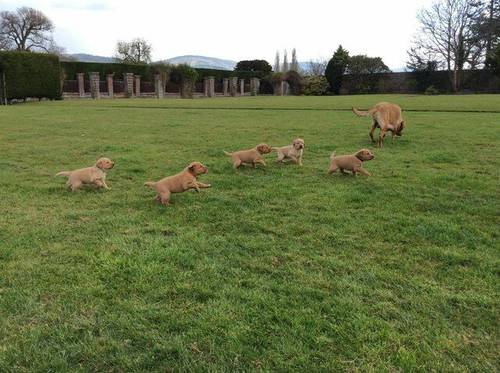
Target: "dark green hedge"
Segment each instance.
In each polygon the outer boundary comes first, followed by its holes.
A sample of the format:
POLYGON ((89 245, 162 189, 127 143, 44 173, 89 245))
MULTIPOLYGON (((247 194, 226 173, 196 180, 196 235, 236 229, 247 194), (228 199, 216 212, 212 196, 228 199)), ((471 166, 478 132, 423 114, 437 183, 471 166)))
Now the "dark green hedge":
MULTIPOLYGON (((115 79, 121 79, 124 73, 133 73, 136 75, 141 75, 142 79, 146 81, 153 81, 154 70, 151 65, 137 65, 117 63, 99 63, 77 62, 71 62, 63 61, 61 65, 65 75, 65 79, 70 80, 76 80, 76 74, 79 73, 99 72, 103 81, 106 74, 113 73, 115 74, 115 79)), ((264 74, 259 72, 245 71, 234 71, 213 69, 195 68, 198 73, 198 81, 203 80, 204 77, 212 76, 219 80, 223 78, 227 78, 235 76, 246 79, 253 77, 263 77, 264 74)))
MULTIPOLYGON (((61 97, 61 71, 59 59, 56 55, 27 52, 9 51, 0 52, 0 69, 5 75, 7 99, 24 99, 28 97, 41 98, 57 99, 61 97)), ((0 95, 3 96, 3 86, 0 95)))
POLYGON ((99 72, 101 80, 105 80, 106 74, 115 73, 114 79, 122 79, 124 73, 133 73, 136 75, 141 75, 142 79, 148 81, 153 81, 153 68, 149 65, 140 65, 117 63, 102 63, 82 62, 62 61, 61 64, 66 80, 76 80, 76 73, 85 73, 88 80, 87 74, 90 72, 99 72))

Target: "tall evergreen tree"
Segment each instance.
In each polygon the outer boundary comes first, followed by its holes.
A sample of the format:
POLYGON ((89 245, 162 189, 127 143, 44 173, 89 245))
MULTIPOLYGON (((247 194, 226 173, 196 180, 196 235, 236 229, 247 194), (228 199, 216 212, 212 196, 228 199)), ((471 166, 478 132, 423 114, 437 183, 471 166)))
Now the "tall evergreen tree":
POLYGON ((292 58, 291 63, 290 70, 298 72, 299 70, 299 68, 296 54, 296 50, 294 47, 292 50, 292 58))
POLYGON ((348 51, 344 49, 340 44, 339 46, 328 63, 325 72, 325 76, 329 83, 331 91, 335 94, 339 94, 342 82, 342 78, 346 71, 348 65, 349 59, 349 55, 348 51))
POLYGON ((276 51, 276 53, 274 65, 274 72, 279 72, 281 71, 280 66, 280 56, 279 51, 276 51))
POLYGON ((287 54, 287 50, 285 48, 284 53, 283 67, 282 71, 285 72, 289 71, 289 67, 287 54))

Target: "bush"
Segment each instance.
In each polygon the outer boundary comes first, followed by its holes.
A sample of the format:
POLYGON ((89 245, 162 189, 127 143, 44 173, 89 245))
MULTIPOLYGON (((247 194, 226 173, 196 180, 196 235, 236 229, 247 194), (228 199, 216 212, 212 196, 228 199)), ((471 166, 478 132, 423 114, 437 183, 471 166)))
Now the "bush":
POLYGON ((294 71, 288 71, 284 76, 284 80, 289 83, 290 90, 292 95, 300 95, 302 91, 302 77, 298 72, 294 71))
POLYGON ((181 64, 173 67, 170 76, 171 81, 180 85, 181 89, 180 93, 182 98, 193 98, 194 85, 198 78, 198 72, 193 68, 186 64, 181 64))
POLYGON ((310 76, 304 78, 303 83, 303 87, 302 91, 304 95, 312 96, 316 96, 327 95, 329 88, 329 84, 327 80, 324 76, 310 76))
MULTIPOLYGON (((29 97, 36 98, 60 99, 61 95, 61 72, 59 58, 55 55, 29 52, 7 51, 5 52, 0 52, 0 69, 5 75, 5 88, 7 99, 24 99, 29 97)), ((4 87, 2 86, 0 96, 4 95, 4 87)))
POLYGON ((90 72, 99 72, 100 76, 100 80, 104 80, 107 74, 114 73, 114 79, 122 79, 125 73, 132 73, 136 75, 140 75, 144 81, 152 81, 153 79, 154 69, 149 65, 140 65, 120 63, 102 63, 84 62, 64 61, 60 63, 66 79, 71 80, 76 80, 76 73, 85 73, 86 75, 90 72))
POLYGON ((440 93, 438 89, 432 85, 431 85, 425 90, 424 94, 427 95, 438 95, 440 93))

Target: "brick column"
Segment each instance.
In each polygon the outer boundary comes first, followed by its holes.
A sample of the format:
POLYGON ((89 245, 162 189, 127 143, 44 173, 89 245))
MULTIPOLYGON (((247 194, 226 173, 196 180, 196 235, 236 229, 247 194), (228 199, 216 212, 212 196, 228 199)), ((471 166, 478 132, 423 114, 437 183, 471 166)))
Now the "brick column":
POLYGON ((226 96, 228 95, 228 93, 229 79, 227 78, 223 78, 223 95, 226 96))
POLYGON ((209 97, 215 97, 215 77, 209 77, 209 97))
POLYGON ((140 97, 140 88, 141 76, 139 75, 135 75, 135 95, 136 97, 140 97))
POLYGON ((242 95, 243 96, 245 92, 244 89, 245 80, 244 79, 240 79, 240 95, 242 95))
POLYGON ((132 73, 126 73, 125 72, 123 81, 124 83, 124 92, 126 97, 133 97, 133 84, 134 74, 132 73))
POLYGON ((258 95, 259 94, 260 86, 260 79, 255 77, 250 79, 250 87, 251 95, 254 96, 258 95))
POLYGON ((78 90, 79 94, 80 97, 84 97, 85 95, 84 76, 84 73, 77 73, 78 90))
POLYGON ((231 96, 235 97, 237 95, 237 91, 238 79, 237 77, 231 77, 230 80, 229 89, 230 87, 230 92, 231 96))
POLYGON ((89 72, 91 96, 94 99, 99 99, 100 97, 99 77, 99 73, 97 72, 89 72))
POLYGON ((109 98, 113 98, 114 97, 114 93, 113 78, 114 74, 107 74, 107 84, 108 94, 109 98))
POLYGON ((160 74, 155 74, 154 78, 155 84, 155 89, 156 97, 159 98, 159 99, 164 97, 164 92, 163 83, 160 74))

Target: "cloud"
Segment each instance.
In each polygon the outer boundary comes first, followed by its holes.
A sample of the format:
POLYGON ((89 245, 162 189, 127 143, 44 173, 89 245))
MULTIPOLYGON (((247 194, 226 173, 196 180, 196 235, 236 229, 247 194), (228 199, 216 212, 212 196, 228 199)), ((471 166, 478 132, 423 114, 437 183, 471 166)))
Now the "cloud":
POLYGON ((62 9, 80 10, 93 11, 108 11, 112 9, 109 3, 101 1, 71 1, 57 0, 50 2, 50 6, 55 8, 62 9))

